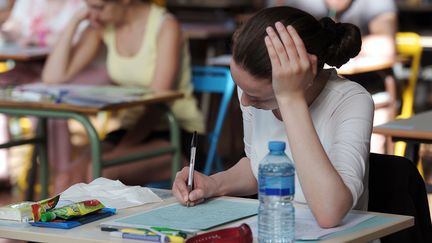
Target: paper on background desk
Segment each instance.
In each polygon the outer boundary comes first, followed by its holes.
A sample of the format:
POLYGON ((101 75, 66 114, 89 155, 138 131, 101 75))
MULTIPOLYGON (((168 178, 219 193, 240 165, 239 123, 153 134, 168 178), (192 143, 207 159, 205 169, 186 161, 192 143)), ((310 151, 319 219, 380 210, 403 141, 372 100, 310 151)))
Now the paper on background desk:
MULTIPOLYGON (((301 207, 296 207, 295 210, 295 228, 296 240, 318 240, 330 234, 344 230, 352 227, 362 222, 374 217, 374 215, 366 214, 348 213, 341 223, 341 226, 332 228, 326 229, 321 228, 316 221, 310 209, 301 207)), ((257 218, 253 217, 245 220, 240 223, 247 223, 251 228, 253 235, 256 236, 258 235, 258 231, 257 218)))
POLYGON ((142 99, 142 96, 152 92, 150 89, 139 87, 124 87, 113 85, 103 85, 81 84, 47 84, 39 82, 40 83, 34 83, 16 86, 12 94, 14 99, 33 102, 36 101, 40 101, 44 98, 50 97, 60 103, 65 103, 79 106, 96 107, 101 107, 112 104, 136 101, 142 99))
POLYGON ((122 209, 155 202, 161 202, 162 200, 148 188, 137 186, 126 186, 118 180, 114 181, 106 178, 100 177, 88 184, 84 183, 79 183, 70 187, 61 194, 59 203, 57 207, 68 204, 72 202, 78 202, 91 199, 97 199, 107 207, 112 208, 122 209))

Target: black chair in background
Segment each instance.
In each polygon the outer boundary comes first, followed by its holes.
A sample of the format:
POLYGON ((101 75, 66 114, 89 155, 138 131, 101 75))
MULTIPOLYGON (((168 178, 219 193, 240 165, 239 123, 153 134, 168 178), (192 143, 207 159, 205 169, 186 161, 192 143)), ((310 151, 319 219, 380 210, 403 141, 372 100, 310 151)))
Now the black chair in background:
POLYGON ((415 225, 412 227, 385 237, 381 239, 381 243, 402 242, 432 242, 432 227, 425 184, 416 167, 411 161, 403 157, 391 155, 377 154, 371 153, 369 163, 370 163, 369 172, 369 196, 368 211, 396 214, 415 216, 415 225))

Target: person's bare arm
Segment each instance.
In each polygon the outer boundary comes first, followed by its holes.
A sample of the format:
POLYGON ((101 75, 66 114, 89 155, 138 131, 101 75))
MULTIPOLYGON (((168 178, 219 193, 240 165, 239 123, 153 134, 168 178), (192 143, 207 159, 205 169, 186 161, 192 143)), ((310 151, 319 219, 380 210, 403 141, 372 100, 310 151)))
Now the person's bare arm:
POLYGON ((6 3, 6 5, 4 9, 0 10, 0 23, 2 23, 7 20, 7 19, 10 15, 11 10, 14 4, 15 0, 7 0, 6 3))
POLYGON ((302 40, 292 26, 285 27, 278 21, 275 29, 268 27, 265 41, 272 65, 272 83, 282 117, 300 183, 307 202, 320 226, 324 228, 337 226, 353 205, 353 196, 341 177, 332 164, 320 141, 312 120, 304 91, 313 83, 317 73, 317 57, 308 54, 302 40), (280 38, 275 31, 279 32, 280 38))
POLYGON ((100 30, 93 28, 89 26, 82 34, 77 44, 73 47, 73 38, 78 27, 78 26, 86 17, 85 13, 79 13, 82 15, 78 15, 71 21, 62 34, 50 54, 45 64, 42 74, 42 81, 48 83, 63 83, 68 81, 72 78, 94 59, 102 42, 101 37, 100 30))
POLYGON ((373 19, 369 24, 369 34, 362 37, 362 49, 359 56, 376 56, 393 59, 395 58, 396 49, 395 48, 395 37, 397 29, 397 17, 395 13, 386 13, 378 16, 373 19))
POLYGON ((182 35, 181 31, 180 26, 176 19, 168 15, 163 22, 158 36, 156 67, 152 83, 151 88, 155 90, 168 90, 175 89, 177 84, 175 82, 178 76, 182 56, 183 44, 182 35))

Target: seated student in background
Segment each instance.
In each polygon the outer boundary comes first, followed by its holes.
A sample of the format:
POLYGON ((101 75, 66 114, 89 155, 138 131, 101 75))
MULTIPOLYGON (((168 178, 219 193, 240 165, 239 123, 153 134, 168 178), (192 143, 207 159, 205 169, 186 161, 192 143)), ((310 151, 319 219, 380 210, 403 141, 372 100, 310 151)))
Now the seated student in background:
MULTIPOLYGON (((394 0, 333 0, 267 0, 267 6, 279 6, 283 5, 298 8, 311 14, 316 18, 330 17, 337 22, 342 22, 351 23, 358 26, 362 34, 362 48, 358 57, 369 57, 387 60, 394 61, 396 56, 396 51, 395 36, 397 29, 397 10, 394 0)), ((347 77, 361 84, 370 92, 374 94, 374 98, 378 103, 382 102, 382 98, 389 94, 382 92, 385 90, 394 90, 395 82, 390 70, 382 70, 379 72, 370 72, 347 77)), ((379 125, 394 119, 396 110, 394 106, 386 106, 375 111, 374 121, 374 125, 379 125)), ((371 151, 378 153, 391 153, 385 146, 385 136, 373 133, 371 143, 371 151)))
POLYGON ((10 13, 11 10, 15 2, 15 0, 0 0, 0 23, 2 23, 9 17, 10 13))
MULTIPOLYGON (((184 97, 176 101, 170 106, 180 125, 185 146, 189 146, 192 132, 196 131, 202 134, 204 130, 203 119, 192 93, 193 89, 191 82, 190 58, 186 44, 183 39, 180 26, 176 19, 163 8, 148 1, 132 0, 128 1, 114 0, 88 0, 86 9, 75 16, 68 25, 49 57, 44 68, 42 78, 45 83, 66 83, 76 75, 92 61, 99 49, 105 46, 108 52, 106 63, 109 76, 115 84, 125 86, 141 88, 149 88, 155 91, 176 90, 183 92, 184 97), (91 23, 84 31, 77 44, 73 46, 73 37, 80 23, 88 19, 91 23)), ((167 143, 170 134, 165 130, 158 130, 157 125, 162 123, 163 113, 155 107, 140 107, 128 110, 121 116, 121 128, 108 134, 103 146, 103 151, 107 152, 104 157, 113 157, 130 153, 134 151, 141 151, 155 148, 167 143)), ((126 183, 135 184, 140 184, 160 176, 156 167, 167 161, 167 155, 144 163, 135 163, 113 167, 103 171, 103 176, 114 179, 119 179, 126 183)), ((86 180, 77 174, 78 178, 71 178, 71 183, 86 180)), ((77 161, 75 172, 83 169, 83 165, 77 161)), ((169 177, 169 168, 165 174, 169 177)))
POLYGON ((295 201, 308 204, 321 227, 337 226, 351 208, 367 210, 367 174, 370 139, 374 107, 370 94, 360 85, 338 76, 335 69, 323 69, 324 62, 337 68, 359 53, 361 45, 361 36, 357 27, 350 24, 333 22, 330 18, 324 18, 319 21, 307 13, 291 7, 275 7, 261 10, 242 26, 233 36, 233 60, 231 64, 232 75, 237 85, 243 116, 245 152, 246 156, 230 169, 210 176, 195 172, 194 179, 194 190, 188 195, 187 187, 188 167, 178 173, 173 186, 173 193, 180 202, 184 204, 189 200, 194 205, 208 198, 225 195, 240 196, 251 195, 257 193, 257 174, 259 163, 266 154, 268 142, 272 140, 284 141, 289 144, 286 152, 294 161, 296 168, 296 182, 295 201))
MULTIPOLYGON (((5 186, 0 186, 0 189, 4 187, 7 188, 10 186, 9 179, 8 167, 7 158, 7 153, 6 149, 1 149, 0 152, 0 185, 4 185, 5 186)), ((3 23, 9 15, 11 9, 14 2, 13 0, 0 0, 0 23, 3 23)), ((5 127, 4 121, 5 121, 4 117, 0 115, 0 127, 5 127)), ((3 143, 7 141, 7 137, 3 135, 4 136, 0 136, 0 143, 3 143)))
MULTIPOLYGON (((62 30, 71 18, 78 10, 84 6, 84 0, 17 0, 14 5, 9 16, 1 26, 1 38, 6 42, 12 42, 22 46, 42 46, 51 47, 54 43, 62 30)), ((41 71, 44 63, 16 63, 14 69, 9 72, 0 75, 0 80, 2 84, 16 84, 33 82, 39 80, 41 71)))
POLYGON ((83 7, 84 2, 80 0, 17 0, 13 7, 11 15, 9 17, 2 27, 2 33, 4 38, 8 41, 16 42, 23 46, 30 46, 34 45, 39 46, 52 46, 57 39, 57 37, 70 19, 76 11, 83 7))
MULTIPOLYGON (((0 33, 0 37, 5 44, 12 43, 24 47, 32 46, 43 47, 52 47, 62 31, 75 13, 84 6, 84 0, 16 0, 10 14, 6 20, 1 26, 0 33)), ((68 164, 70 160, 71 149, 69 141, 64 138, 69 137, 69 133, 66 120, 53 119, 48 122, 49 159, 55 171, 60 170, 66 170, 68 164)), ((0 73, 0 85, 17 85, 40 81, 40 78, 43 67, 43 61, 33 61, 31 62, 15 62, 14 68, 6 72, 0 73)), ((0 140, 4 141, 8 140, 8 125, 6 116, 0 116, 0 140)), ((85 79, 98 76, 106 72, 99 67, 92 66, 80 78, 85 79)), ((7 159, 2 160, 5 164, 7 159)))

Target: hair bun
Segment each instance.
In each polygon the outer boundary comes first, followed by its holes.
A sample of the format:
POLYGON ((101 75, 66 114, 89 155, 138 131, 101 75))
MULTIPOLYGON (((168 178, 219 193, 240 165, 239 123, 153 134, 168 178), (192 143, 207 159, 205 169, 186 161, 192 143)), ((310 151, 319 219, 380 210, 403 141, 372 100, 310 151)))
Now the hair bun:
POLYGON ((336 38, 341 35, 344 30, 341 28, 341 24, 339 23, 337 23, 330 18, 329 17, 325 17, 320 20, 320 23, 323 29, 329 32, 334 37, 332 38, 336 38))
POLYGON ((324 31, 327 33, 329 41, 329 46, 324 56, 325 63, 331 66, 339 67, 348 62, 350 58, 357 56, 361 49, 361 35, 360 31, 358 27, 352 24, 346 23, 338 23, 334 22, 331 18, 325 17, 320 20, 320 23, 324 31))

